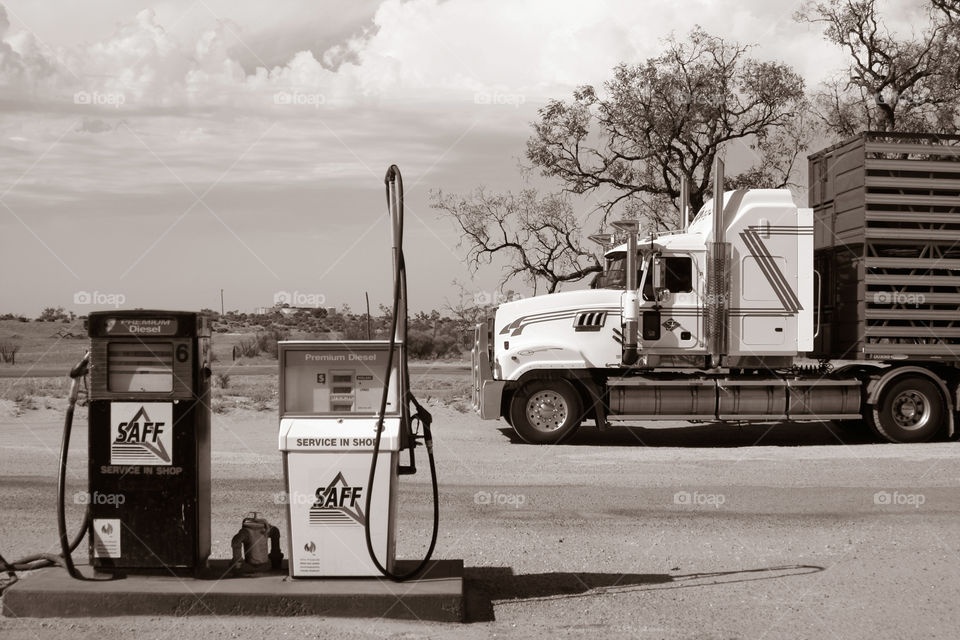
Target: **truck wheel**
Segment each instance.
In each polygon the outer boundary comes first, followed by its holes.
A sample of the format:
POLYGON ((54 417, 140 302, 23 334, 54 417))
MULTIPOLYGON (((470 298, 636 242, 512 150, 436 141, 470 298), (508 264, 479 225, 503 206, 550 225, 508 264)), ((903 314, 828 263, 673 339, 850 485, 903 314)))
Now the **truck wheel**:
POLYGON ((510 422, 518 436, 525 442, 533 444, 558 444, 573 434, 581 422, 582 412, 582 403, 578 392, 569 381, 561 379, 553 380, 536 380, 525 385, 514 394, 510 406, 510 422))
POLYGON ((871 424, 879 435, 891 442, 900 443, 923 442, 931 440, 942 428, 946 412, 945 402, 940 391, 934 382, 921 376, 907 376, 895 381, 885 388, 878 402, 868 413, 871 424))

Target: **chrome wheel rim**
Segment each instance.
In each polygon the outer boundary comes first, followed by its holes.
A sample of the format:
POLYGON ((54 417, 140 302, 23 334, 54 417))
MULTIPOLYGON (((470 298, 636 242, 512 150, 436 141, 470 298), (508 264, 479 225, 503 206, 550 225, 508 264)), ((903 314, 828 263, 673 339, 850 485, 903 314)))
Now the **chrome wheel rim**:
POLYGON ((567 419, 569 409, 566 401, 562 395, 553 390, 543 390, 535 393, 528 401, 526 407, 526 416, 530 425, 538 431, 549 432, 558 430, 567 419))
POLYGON ((921 429, 929 422, 931 413, 931 404, 926 395, 915 390, 902 391, 895 397, 892 404, 892 414, 895 422, 899 428, 910 431, 921 429))

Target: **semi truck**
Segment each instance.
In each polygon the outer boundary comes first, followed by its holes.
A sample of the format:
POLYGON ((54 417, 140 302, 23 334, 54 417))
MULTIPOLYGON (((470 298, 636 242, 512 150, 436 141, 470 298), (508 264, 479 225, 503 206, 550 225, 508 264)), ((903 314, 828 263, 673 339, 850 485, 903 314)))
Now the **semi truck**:
POLYGON ((681 230, 641 236, 637 221, 615 222, 613 233, 592 238, 604 244, 604 270, 587 289, 547 294, 505 303, 476 327, 472 355, 474 408, 483 419, 504 419, 527 443, 554 444, 567 440, 586 419, 603 429, 613 424, 668 420, 716 422, 843 422, 867 426, 889 442, 919 442, 954 436, 960 389, 960 136, 866 132, 809 156, 809 206, 797 206, 789 190, 756 189, 723 190, 723 164, 716 164, 712 197, 687 225, 687 206, 681 202, 681 230))

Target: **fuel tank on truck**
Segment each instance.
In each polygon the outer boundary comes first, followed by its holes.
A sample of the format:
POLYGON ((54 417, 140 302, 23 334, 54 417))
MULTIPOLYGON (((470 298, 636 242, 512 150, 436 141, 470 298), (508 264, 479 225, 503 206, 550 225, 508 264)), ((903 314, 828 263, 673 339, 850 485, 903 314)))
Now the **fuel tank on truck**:
POLYGON ((621 354, 621 301, 624 291, 616 289, 593 289, 557 293, 518 300, 501 305, 497 310, 494 331, 496 362, 503 380, 516 380, 530 369, 579 369, 613 367, 618 366, 621 354))

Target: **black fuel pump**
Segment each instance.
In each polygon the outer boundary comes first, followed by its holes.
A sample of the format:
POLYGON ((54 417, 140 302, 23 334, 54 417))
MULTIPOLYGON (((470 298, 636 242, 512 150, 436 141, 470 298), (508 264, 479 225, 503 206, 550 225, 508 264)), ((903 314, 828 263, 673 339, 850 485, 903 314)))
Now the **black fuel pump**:
POLYGON ((209 368, 210 326, 204 315, 191 312, 134 310, 91 313, 87 324, 91 342, 89 410, 89 503, 91 514, 90 564, 102 572, 196 572, 204 567, 210 552, 210 449, 209 368))
POLYGON ((55 564, 64 566, 73 579, 91 580, 76 569, 71 555, 88 532, 90 564, 98 571, 118 577, 126 573, 196 572, 204 567, 210 552, 210 449, 209 366, 210 328, 206 318, 199 313, 133 310, 91 313, 87 323, 92 348, 70 372, 71 383, 61 445, 57 490, 57 520, 61 554, 37 554, 8 563, 0 556, 0 567, 14 578, 17 571, 31 570, 55 564), (88 418, 88 479, 87 504, 82 525, 71 540, 68 535, 65 513, 67 456, 80 384, 90 378, 88 418))

